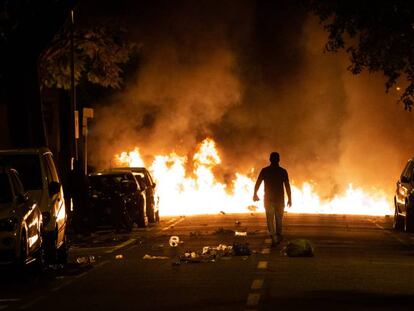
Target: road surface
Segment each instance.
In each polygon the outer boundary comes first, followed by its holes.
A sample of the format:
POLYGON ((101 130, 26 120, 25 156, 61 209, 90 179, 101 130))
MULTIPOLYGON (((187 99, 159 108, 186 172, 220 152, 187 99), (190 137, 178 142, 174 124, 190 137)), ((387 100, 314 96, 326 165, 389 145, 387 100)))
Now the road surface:
POLYGON ((1 269, 0 290, 0 310, 218 310, 414 310, 414 235, 391 231, 392 217, 382 217, 329 215, 307 215, 287 214, 285 220, 285 242, 297 238, 308 238, 315 246, 315 256, 311 258, 290 258, 281 253, 281 247, 270 248, 263 214, 228 215, 221 214, 208 216, 166 217, 157 225, 144 229, 136 229, 130 234, 125 233, 117 234, 111 230, 101 231, 91 237, 74 237, 70 254, 70 263, 64 267, 56 266, 44 273, 28 272, 18 278, 8 269, 1 269), (231 245, 235 242, 248 244, 253 253, 249 256, 222 257, 214 261, 178 264, 178 256, 186 252, 200 252, 204 246, 231 245), (178 235, 182 242, 177 248, 171 248, 168 243, 171 235, 178 235), (165 259, 142 259, 145 255, 160 256, 165 259), (247 232, 247 236, 235 236, 234 231, 247 232))

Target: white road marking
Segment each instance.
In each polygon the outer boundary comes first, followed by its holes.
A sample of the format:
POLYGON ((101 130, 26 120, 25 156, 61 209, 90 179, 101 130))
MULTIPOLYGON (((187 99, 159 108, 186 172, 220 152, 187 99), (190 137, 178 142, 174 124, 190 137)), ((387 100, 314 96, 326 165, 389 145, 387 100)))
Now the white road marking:
POLYGON ((252 290, 257 290, 262 288, 264 281, 263 279, 255 279, 252 284, 251 287, 252 290))
POLYGON ((105 252, 105 253, 110 254, 126 246, 131 244, 137 240, 134 238, 132 238, 128 240, 110 249, 105 252))
POLYGON ((369 219, 369 221, 375 225, 378 228, 382 230, 383 230, 384 233, 389 235, 393 238, 401 243, 406 245, 410 243, 409 242, 402 239, 388 231, 382 226, 378 224, 375 220, 369 219))
POLYGON ((247 306, 257 306, 259 302, 261 295, 262 294, 256 293, 250 293, 247 298, 247 306))
POLYGON ((267 261, 259 261, 258 264, 257 268, 260 269, 267 269, 268 263, 267 261))
POLYGON ((264 248, 261 253, 264 254, 270 254, 270 248, 264 248))
POLYGON ((170 225, 164 228, 162 228, 162 231, 164 231, 168 230, 172 228, 178 224, 185 220, 185 218, 182 218, 178 219, 178 220, 174 222, 170 225))
POLYGON ((27 303, 21 306, 20 307, 19 309, 21 310, 26 309, 32 306, 41 300, 45 298, 45 295, 41 295, 27 303))

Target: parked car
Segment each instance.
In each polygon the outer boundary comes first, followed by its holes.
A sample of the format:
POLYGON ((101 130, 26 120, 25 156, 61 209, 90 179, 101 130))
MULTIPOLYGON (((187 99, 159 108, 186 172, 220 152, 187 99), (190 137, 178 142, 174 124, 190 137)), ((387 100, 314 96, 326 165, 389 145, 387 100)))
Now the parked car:
POLYGON ((398 230, 402 229, 407 232, 414 232, 414 157, 408 161, 397 182, 397 186, 396 193, 394 199, 395 206, 394 221, 394 228, 398 230))
POLYGON ((117 168, 113 168, 110 170, 116 171, 129 170, 136 174, 142 178, 145 184, 145 192, 147 200, 146 204, 147 209, 148 221, 151 223, 159 222, 160 219, 159 214, 159 197, 156 190, 156 184, 153 179, 150 173, 146 168, 142 167, 121 167, 117 168))
POLYGON ((148 223, 148 219, 146 213, 146 201, 145 190, 130 170, 125 170, 113 171, 109 170, 107 171, 100 171, 89 175, 90 193, 90 197, 93 214, 97 225, 112 225, 118 229, 124 228, 131 231, 134 222, 140 227, 146 227, 148 223))
POLYGON ((50 262, 66 263, 68 254, 68 245, 66 239, 66 231, 67 217, 64 196, 58 172, 55 165, 51 151, 46 148, 9 150, 0 151, 0 162, 17 170, 23 184, 30 195, 37 204, 42 212, 43 224, 43 229, 42 236, 46 259, 50 262))
POLYGON ((0 167, 0 262, 3 264, 9 264, 16 263, 22 266, 37 259, 38 263, 43 264, 42 235, 42 214, 37 204, 32 201, 29 195, 24 189, 16 170, 0 167))

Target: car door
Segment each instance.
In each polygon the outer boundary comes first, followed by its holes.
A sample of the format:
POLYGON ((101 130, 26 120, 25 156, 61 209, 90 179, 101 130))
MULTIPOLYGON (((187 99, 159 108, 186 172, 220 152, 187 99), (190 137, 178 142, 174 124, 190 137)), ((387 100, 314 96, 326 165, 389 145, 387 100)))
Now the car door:
MULTIPOLYGON (((57 246, 59 246, 63 243, 64 239, 65 230, 66 222, 66 211, 64 201, 62 187, 57 194, 50 196, 49 194, 49 205, 54 206, 56 218, 56 223, 58 231, 57 241, 57 246)), ((43 158, 47 175, 48 183, 55 182, 60 184, 60 182, 56 168, 53 161, 52 155, 48 152, 43 155, 43 158)))
POLYGON ((396 200, 399 206, 401 212, 404 214, 406 213, 406 204, 405 204, 413 188, 413 177, 414 161, 410 160, 407 164, 403 171, 397 184, 396 200))
POLYGON ((29 253, 31 253, 38 248, 41 242, 40 237, 40 214, 35 212, 37 211, 24 196, 26 195, 22 184, 20 180, 15 173, 11 173, 10 177, 13 185, 14 193, 17 207, 22 214, 22 220, 25 224, 27 237, 27 241, 29 253))

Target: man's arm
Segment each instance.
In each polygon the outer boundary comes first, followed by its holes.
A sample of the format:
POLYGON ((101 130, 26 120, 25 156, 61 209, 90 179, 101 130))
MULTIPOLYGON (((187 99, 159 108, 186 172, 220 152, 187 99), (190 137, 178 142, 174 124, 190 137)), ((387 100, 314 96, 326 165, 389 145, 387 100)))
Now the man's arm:
POLYGON ((253 201, 259 201, 259 197, 258 197, 257 193, 263 180, 263 171, 262 169, 257 179, 254 190, 253 201))
POLYGON ((291 188, 290 185, 287 170, 286 173, 286 178, 284 183, 286 191, 288 197, 288 201, 287 203, 288 207, 292 206, 291 192, 291 188))

